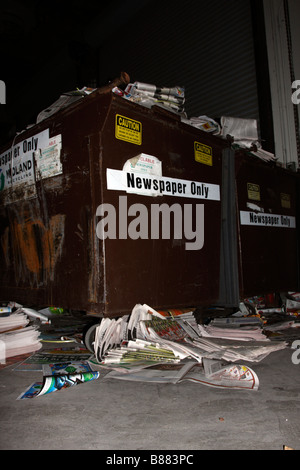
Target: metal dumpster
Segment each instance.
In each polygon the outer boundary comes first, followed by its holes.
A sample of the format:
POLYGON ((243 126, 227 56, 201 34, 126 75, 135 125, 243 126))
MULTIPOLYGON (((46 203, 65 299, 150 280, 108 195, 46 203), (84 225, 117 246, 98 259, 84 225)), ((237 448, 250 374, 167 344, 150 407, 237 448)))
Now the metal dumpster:
POLYGON ((226 219, 224 233, 232 235, 225 255, 222 250, 221 258, 226 266, 228 276, 225 281, 222 276, 220 302, 237 305, 239 300, 250 296, 261 295, 276 292, 285 292, 299 289, 299 203, 297 194, 300 176, 293 172, 280 167, 274 163, 267 163, 249 154, 245 151, 232 152, 228 160, 228 169, 229 181, 227 191, 227 203, 230 207, 230 214, 226 219))
POLYGON ((181 122, 178 116, 159 107, 149 109, 130 102, 110 92, 102 93, 96 91, 17 136, 10 145, 0 150, 0 176, 1 180, 0 227, 1 248, 0 269, 0 295, 3 300, 13 300, 28 306, 58 306, 101 316, 119 316, 130 312, 136 303, 145 303, 155 308, 176 308, 206 304, 215 301, 219 295, 222 170, 222 153, 228 144, 181 122))

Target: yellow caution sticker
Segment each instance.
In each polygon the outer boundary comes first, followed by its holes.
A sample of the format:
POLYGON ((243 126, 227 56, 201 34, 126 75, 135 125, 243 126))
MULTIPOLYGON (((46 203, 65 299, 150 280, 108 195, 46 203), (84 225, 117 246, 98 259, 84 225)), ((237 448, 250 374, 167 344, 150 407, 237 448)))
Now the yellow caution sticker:
POLYGON ((203 164, 211 166, 213 165, 212 152, 212 148, 196 141, 194 143, 194 147, 195 161, 196 161, 203 164))
POLYGON ((281 202, 281 207, 289 209, 291 208, 291 196, 288 194, 282 193, 280 194, 281 202))
POLYGON ((142 123, 124 116, 117 114, 115 122, 115 138, 131 143, 138 145, 142 145, 142 123))
POLYGON ((260 191, 260 186, 256 184, 251 183, 247 183, 247 187, 248 197, 249 200, 259 201, 261 200, 260 191))

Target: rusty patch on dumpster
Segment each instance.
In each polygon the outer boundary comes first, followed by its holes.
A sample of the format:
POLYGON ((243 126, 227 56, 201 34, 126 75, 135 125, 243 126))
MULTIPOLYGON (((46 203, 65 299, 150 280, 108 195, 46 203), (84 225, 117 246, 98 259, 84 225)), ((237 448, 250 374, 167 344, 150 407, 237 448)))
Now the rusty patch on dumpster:
MULTIPOLYGON (((104 262, 101 263, 101 258, 99 241, 95 235, 96 232, 95 227, 95 221, 93 218, 90 223, 88 228, 89 232, 88 241, 88 247, 87 251, 88 255, 88 266, 90 266, 88 282, 88 300, 91 304, 95 303, 95 304, 99 301, 99 297, 102 294, 99 292, 100 270, 101 265, 104 266, 104 262)), ((103 298, 100 300, 103 301, 103 298)))
POLYGON ((46 285, 48 281, 54 281, 55 266, 62 252, 64 237, 65 215, 57 214, 50 218, 47 228, 42 221, 28 218, 21 221, 14 219, 9 228, 7 227, 1 238, 1 245, 3 250, 6 263, 11 263, 7 254, 11 251, 14 262, 15 274, 16 280, 18 284, 30 277, 30 285, 46 285))

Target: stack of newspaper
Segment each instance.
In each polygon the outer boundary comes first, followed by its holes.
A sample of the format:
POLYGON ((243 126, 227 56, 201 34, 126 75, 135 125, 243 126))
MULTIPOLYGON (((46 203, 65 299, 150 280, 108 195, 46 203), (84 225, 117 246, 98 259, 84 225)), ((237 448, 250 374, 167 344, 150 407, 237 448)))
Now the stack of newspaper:
POLYGON ((234 143, 239 147, 250 149, 252 154, 261 159, 265 161, 275 161, 276 159, 275 155, 263 149, 259 139, 256 119, 246 119, 234 117, 222 116, 221 121, 221 136, 226 138, 227 134, 234 138, 234 143))
POLYGON ((265 161, 275 161, 276 159, 275 155, 263 149, 259 139, 256 119, 249 119, 226 116, 222 116, 220 120, 220 124, 210 117, 204 115, 202 116, 187 118, 182 118, 182 122, 197 128, 208 133, 219 136, 224 139, 228 136, 233 137, 233 146, 244 148, 250 150, 253 155, 265 161))
POLYGON ((205 115, 201 116, 193 117, 189 118, 182 118, 181 120, 185 123, 203 131, 215 135, 220 135, 221 133, 221 126, 213 119, 205 115))
POLYGON ((133 380, 170 381, 174 383, 186 379, 212 386, 221 386, 228 387, 230 383, 235 388, 245 388, 258 389, 258 380, 256 374, 246 366, 235 363, 239 360, 258 362, 272 352, 286 347, 286 342, 273 343, 264 335, 260 326, 252 326, 236 328, 206 327, 197 324, 192 311, 179 313, 173 315, 168 312, 159 312, 146 305, 137 304, 130 315, 116 319, 103 318, 96 330, 94 347, 95 355, 90 361, 91 366, 96 370, 106 368, 112 369, 113 373, 106 374, 108 378, 125 378, 133 380))
POLYGON ((57 100, 48 107, 39 113, 36 120, 36 124, 37 124, 52 116, 59 111, 69 106, 75 102, 83 98, 96 90, 96 89, 84 87, 79 90, 79 89, 68 92, 63 93, 57 100))
POLYGON ((8 310, 0 314, 0 334, 7 333, 7 332, 16 330, 21 328, 25 328, 28 325, 29 321, 28 317, 23 313, 22 312, 16 313, 12 313, 10 308, 4 310, 8 310))
POLYGON ((116 87, 111 91, 116 94, 122 96, 127 99, 134 102, 150 108, 154 105, 159 105, 164 107, 171 111, 178 113, 184 113, 185 91, 183 87, 176 86, 171 88, 163 87, 162 88, 151 84, 139 82, 135 82, 127 85, 125 92, 116 87))
POLYGON ((258 341, 268 341, 267 337, 264 334, 261 327, 257 326, 251 327, 244 327, 234 328, 236 327, 231 328, 220 324, 220 326, 214 326, 214 324, 209 324, 208 326, 198 325, 200 333, 202 337, 211 337, 229 339, 236 339, 240 341, 249 341, 253 340, 258 341))
POLYGON ((37 351, 42 347, 42 345, 39 339, 40 333, 35 326, 28 325, 30 321, 27 314, 20 307, 13 311, 12 307, 7 307, 5 312, 0 314, 0 363, 5 364, 6 358, 12 357, 37 351))

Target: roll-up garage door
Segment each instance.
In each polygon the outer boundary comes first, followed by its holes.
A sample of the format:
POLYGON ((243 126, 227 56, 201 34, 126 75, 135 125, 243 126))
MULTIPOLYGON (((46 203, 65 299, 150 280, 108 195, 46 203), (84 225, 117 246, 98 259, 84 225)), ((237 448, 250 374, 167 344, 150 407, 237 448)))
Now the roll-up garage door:
POLYGON ((123 26, 111 31, 111 35, 100 51, 100 79, 104 82, 110 77, 118 75, 121 69, 126 70, 134 81, 153 83, 159 86, 184 86, 186 91, 186 102, 185 109, 189 117, 206 114, 214 119, 224 115, 259 119, 256 73, 250 0, 209 0, 188 0, 181 2, 167 0, 163 2, 150 1, 141 9, 132 15, 123 26))

